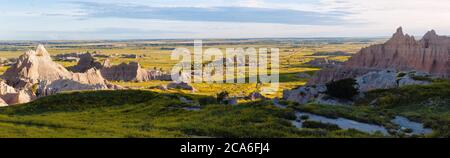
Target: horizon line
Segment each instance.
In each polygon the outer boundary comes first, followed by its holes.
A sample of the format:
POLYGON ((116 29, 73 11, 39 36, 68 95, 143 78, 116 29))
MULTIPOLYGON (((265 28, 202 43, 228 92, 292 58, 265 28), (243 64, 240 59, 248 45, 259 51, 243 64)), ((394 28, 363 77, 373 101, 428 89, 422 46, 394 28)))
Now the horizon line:
POLYGON ((250 40, 255 39, 259 40, 268 39, 331 39, 335 38, 344 39, 360 39, 364 38, 375 39, 381 39, 390 38, 390 36, 352 36, 354 37, 348 36, 328 36, 330 37, 322 36, 323 37, 317 36, 319 37, 258 37, 252 38, 254 37, 242 38, 132 38, 126 39, 128 38, 120 39, 55 39, 47 40, 49 39, 33 40, 26 39, 10 40, 0 40, 0 42, 43 42, 64 41, 146 41, 165 40, 250 40))

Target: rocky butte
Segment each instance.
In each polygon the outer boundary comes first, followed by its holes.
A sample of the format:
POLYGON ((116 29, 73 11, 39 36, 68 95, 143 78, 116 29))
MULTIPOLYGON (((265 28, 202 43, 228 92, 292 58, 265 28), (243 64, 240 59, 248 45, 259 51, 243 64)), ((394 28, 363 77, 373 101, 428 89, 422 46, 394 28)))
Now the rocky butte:
POLYGON ((357 77, 373 71, 388 69, 403 71, 416 71, 425 72, 437 77, 450 78, 450 37, 442 36, 437 35, 434 30, 428 31, 421 40, 417 40, 412 36, 403 33, 401 26, 386 43, 374 45, 362 49, 340 67, 332 69, 325 69, 317 73, 308 83, 309 85, 325 83, 330 81, 357 77))
POLYGON ((355 86, 360 94, 353 97, 360 97, 365 92, 377 89, 383 89, 394 88, 409 85, 419 85, 430 84, 430 80, 423 80, 419 78, 437 77, 438 78, 450 78, 450 37, 440 36, 433 30, 426 33, 421 40, 417 40, 412 36, 403 33, 401 26, 386 43, 380 44, 370 46, 362 49, 341 66, 334 68, 324 69, 317 72, 308 82, 306 86, 291 90, 285 90, 282 97, 287 100, 297 102, 302 104, 314 101, 320 104, 327 104, 331 105, 342 104, 353 104, 348 100, 340 100, 336 98, 331 98, 325 94, 327 90, 326 84, 335 81, 351 78, 355 80, 355 86))
POLYGON ((171 80, 170 74, 165 73, 161 71, 155 70, 147 70, 142 68, 138 62, 122 63, 118 65, 111 65, 109 59, 107 59, 101 63, 95 60, 95 59, 90 53, 80 54, 80 59, 75 66, 68 68, 74 72, 85 72, 90 69, 94 68, 99 70, 102 76, 109 81, 132 81, 141 82, 153 80, 171 80))
POLYGON ((102 76, 104 76, 107 80, 114 81, 135 81, 140 82, 154 80, 171 80, 171 76, 160 71, 156 70, 149 70, 143 69, 139 63, 135 62, 126 63, 122 63, 118 65, 110 65, 108 59, 102 64, 102 68, 100 69, 102 76))
POLYGON ((102 77, 101 72, 95 69, 90 69, 83 73, 74 73, 69 71, 61 65, 53 62, 49 54, 43 45, 39 45, 35 51, 31 50, 20 56, 16 63, 6 70, 4 74, 0 77, 3 81, 0 81, 0 104, 7 105, 18 104, 28 102, 36 98, 37 97, 49 95, 64 91, 83 90, 119 89, 122 88, 112 84, 102 77))

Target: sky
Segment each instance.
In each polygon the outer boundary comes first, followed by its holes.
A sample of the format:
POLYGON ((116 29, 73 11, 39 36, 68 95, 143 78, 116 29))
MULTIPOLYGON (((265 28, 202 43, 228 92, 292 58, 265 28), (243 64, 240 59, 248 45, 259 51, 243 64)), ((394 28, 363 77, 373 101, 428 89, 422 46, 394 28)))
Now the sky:
POLYGON ((320 37, 388 37, 400 26, 404 27, 404 32, 417 36, 422 36, 428 30, 435 29, 439 34, 450 35, 450 3, 446 0, 324 0, 99 0, 93 1, 81 0, 0 0, 0 40, 76 40, 127 39, 166 39, 187 38, 191 39, 214 38, 297 38, 320 37))

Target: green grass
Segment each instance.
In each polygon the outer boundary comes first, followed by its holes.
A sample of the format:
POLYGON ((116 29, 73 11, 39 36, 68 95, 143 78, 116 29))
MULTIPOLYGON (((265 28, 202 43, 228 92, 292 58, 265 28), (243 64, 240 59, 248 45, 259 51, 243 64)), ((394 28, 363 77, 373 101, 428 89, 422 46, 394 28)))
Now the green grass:
POLYGON ((364 122, 382 125, 388 128, 396 128, 396 126, 390 122, 391 119, 398 115, 406 117, 414 121, 423 122, 425 126, 433 129, 434 133, 427 136, 432 137, 450 137, 450 83, 447 81, 442 81, 427 85, 419 85, 407 86, 399 88, 383 90, 376 90, 367 93, 365 98, 356 102, 356 105, 352 106, 336 106, 309 104, 303 105, 292 105, 296 108, 304 111, 331 117, 342 117, 364 122))
MULTIPOLYGON (((177 94, 163 94, 155 92, 135 90, 121 90, 114 91, 77 92, 60 94, 41 98, 33 102, 21 105, 0 108, 0 137, 200 137, 231 137, 235 138, 252 137, 260 138, 271 137, 370 137, 370 135, 351 130, 342 130, 330 131, 319 129, 296 129, 288 120, 294 119, 294 112, 289 109, 279 109, 264 101, 253 102, 232 106, 217 105, 213 103, 202 105, 202 111, 187 111, 179 107, 194 106, 179 102, 177 94)), ((188 98, 204 98, 209 96, 184 96, 188 98)))
POLYGON ((340 128, 340 127, 334 124, 325 123, 314 121, 307 121, 309 120, 302 122, 302 127, 307 128, 316 128, 328 130, 339 130, 340 128))
MULTIPOLYGON (((289 121, 294 117, 292 109, 277 109, 264 100, 255 102, 240 100, 238 106, 225 106, 214 103, 216 93, 227 91, 233 96, 244 96, 257 90, 256 85, 251 83, 241 84, 223 84, 193 83, 198 92, 177 90, 161 91, 152 87, 168 84, 168 81, 150 81, 141 83, 131 82, 112 82, 116 84, 139 90, 124 90, 118 91, 76 92, 60 94, 41 98, 30 103, 0 108, 0 137, 239 137, 255 137, 259 138, 270 137, 381 137, 376 135, 370 135, 358 131, 337 129, 327 124, 310 123, 310 128, 298 129, 291 125, 289 121), (202 110, 198 111, 187 111, 180 108, 193 105, 179 102, 178 95, 201 102, 202 110)), ((450 137, 450 106, 449 95, 450 87, 448 81, 442 81, 426 86, 407 86, 399 89, 379 90, 366 93, 366 99, 357 101, 357 106, 333 106, 309 104, 305 105, 293 105, 292 108, 333 117, 343 117, 364 122, 382 125, 388 128, 398 128, 389 121, 396 115, 401 115, 413 120, 423 122, 435 131, 430 137, 450 137), (376 105, 369 106, 376 99, 376 105)), ((265 97, 281 97, 282 89, 291 89, 305 84, 308 79, 295 77, 297 73, 305 72, 311 75, 320 69, 303 65, 314 58, 310 55, 316 52, 322 52, 341 51, 354 53, 368 44, 345 43, 341 44, 304 44, 300 46, 292 44, 270 43, 254 44, 220 45, 205 46, 205 48, 216 47, 223 49, 230 47, 280 48, 280 87, 276 93, 265 97)), ((83 45, 75 45, 67 47, 46 46, 50 54, 93 51, 103 54, 145 54, 145 58, 133 59, 127 59, 114 57, 110 59, 114 65, 123 62, 138 61, 145 69, 161 68, 166 71, 170 71, 172 66, 179 61, 170 59, 171 50, 162 50, 160 46, 136 46, 118 43, 115 47, 107 48, 83 45)), ((12 58, 20 56, 28 47, 15 50, 8 50, 0 51, 0 57, 12 58)), ((347 60, 348 56, 329 57, 335 60, 343 61, 347 60)), ((76 64, 75 62, 57 62, 67 67, 76 64)), ((8 67, 0 67, 1 74, 8 67)))

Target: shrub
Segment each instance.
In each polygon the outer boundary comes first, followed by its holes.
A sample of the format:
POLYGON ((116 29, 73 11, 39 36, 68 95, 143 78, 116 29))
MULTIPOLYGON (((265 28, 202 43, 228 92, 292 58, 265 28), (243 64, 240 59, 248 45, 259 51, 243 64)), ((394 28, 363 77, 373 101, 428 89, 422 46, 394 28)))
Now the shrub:
POLYGON ((224 101, 225 99, 229 97, 229 92, 225 91, 223 91, 217 94, 216 95, 217 101, 220 102, 224 101))
POLYGON ((412 129, 408 128, 407 128, 403 130, 405 133, 412 133, 414 131, 412 129))
POLYGON ((351 78, 347 78, 349 79, 344 79, 337 81, 330 82, 326 84, 327 89, 326 94, 333 97, 342 99, 346 99, 351 100, 354 96, 358 94, 358 90, 355 86, 356 84, 356 80, 351 78))
POLYGON ((31 88, 32 93, 36 95, 40 95, 38 93, 39 84, 33 84, 31 88))
POLYGON ((318 128, 332 131, 335 130, 339 130, 342 129, 338 126, 334 124, 325 123, 313 121, 304 121, 302 125, 305 128, 318 128))
POLYGON ((411 78, 415 80, 422 81, 434 82, 432 81, 434 80, 430 78, 425 76, 420 76, 412 75, 411 78))
POLYGON ((305 120, 309 119, 309 116, 307 115, 301 115, 300 118, 301 120, 305 120))
POLYGON ((397 78, 400 78, 405 76, 407 74, 403 72, 401 72, 397 74, 397 78))

